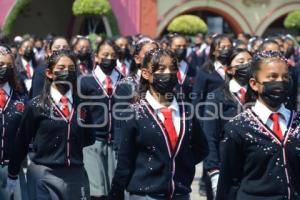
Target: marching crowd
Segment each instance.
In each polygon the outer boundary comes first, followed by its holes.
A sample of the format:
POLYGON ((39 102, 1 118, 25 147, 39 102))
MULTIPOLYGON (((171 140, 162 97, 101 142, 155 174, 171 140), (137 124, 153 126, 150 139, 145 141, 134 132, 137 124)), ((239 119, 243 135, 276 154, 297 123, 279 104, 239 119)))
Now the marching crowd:
POLYGON ((200 192, 206 195, 208 200, 300 200, 300 116, 298 103, 300 64, 300 53, 297 40, 290 35, 277 34, 263 38, 242 33, 235 36, 223 34, 198 34, 193 39, 177 34, 169 34, 156 39, 141 35, 101 39, 93 44, 88 37, 77 35, 70 39, 60 36, 49 35, 44 39, 29 35, 15 37, 12 41, 0 37, 0 146, 0 200, 6 200, 126 200, 190 200, 191 185, 194 178, 196 165, 203 162, 203 176, 199 184, 200 192))

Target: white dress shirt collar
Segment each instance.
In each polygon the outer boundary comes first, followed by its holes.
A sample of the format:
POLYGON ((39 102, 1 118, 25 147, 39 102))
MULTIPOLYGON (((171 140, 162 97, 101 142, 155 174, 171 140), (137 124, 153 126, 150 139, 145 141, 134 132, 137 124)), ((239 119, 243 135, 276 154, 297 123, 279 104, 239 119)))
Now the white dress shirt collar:
POLYGON ((5 92, 7 96, 10 96, 11 90, 11 88, 8 82, 6 82, 0 86, 5 92))
MULTIPOLYGON (((50 89, 50 94, 56 105, 60 105, 61 103, 60 101, 63 95, 54 87, 52 85, 50 89)), ((69 104, 71 104, 71 106, 73 102, 72 91, 70 90, 68 90, 64 96, 68 98, 69 104)))
POLYGON ((235 79, 231 79, 229 82, 229 88, 230 92, 234 93, 238 93, 239 92, 241 88, 245 88, 241 86, 235 79))
MULTIPOLYGON (((158 111, 163 108, 165 108, 165 106, 164 106, 157 101, 152 95, 149 90, 148 92, 147 90, 145 98, 153 109, 157 112, 158 111)), ((177 101, 175 97, 174 96, 171 104, 170 104, 168 108, 173 110, 173 111, 177 112, 179 111, 179 107, 177 101)))
MULTIPOLYGON (((98 64, 94 70, 95 75, 101 83, 101 84, 105 85, 105 81, 107 76, 101 69, 100 66, 99 67, 98 64)), ((117 70, 113 69, 112 73, 111 73, 110 77, 112 81, 113 86, 115 86, 118 80, 120 74, 119 73, 117 70)))
MULTIPOLYGON (((255 104, 252 108, 252 109, 261 120, 265 125, 270 118, 270 117, 273 112, 262 103, 258 100, 257 100, 255 104)), ((286 124, 289 122, 289 118, 290 118, 291 111, 289 110, 282 104, 278 110, 277 112, 280 114, 280 117, 284 117, 283 118, 286 124)))

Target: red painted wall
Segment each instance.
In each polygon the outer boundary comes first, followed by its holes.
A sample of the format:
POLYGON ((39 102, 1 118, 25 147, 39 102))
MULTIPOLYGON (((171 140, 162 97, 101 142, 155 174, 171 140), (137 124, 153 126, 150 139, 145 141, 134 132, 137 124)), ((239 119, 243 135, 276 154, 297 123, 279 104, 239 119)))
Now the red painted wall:
POLYGON ((0 0, 0 27, 2 28, 4 24, 6 16, 8 15, 8 13, 14 4, 16 0, 0 0))

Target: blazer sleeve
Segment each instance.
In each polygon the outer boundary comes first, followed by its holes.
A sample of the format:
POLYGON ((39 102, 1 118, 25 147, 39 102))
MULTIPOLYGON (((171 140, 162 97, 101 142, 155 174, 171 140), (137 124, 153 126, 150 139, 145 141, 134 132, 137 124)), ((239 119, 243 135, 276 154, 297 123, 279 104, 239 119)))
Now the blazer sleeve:
POLYGON ((204 105, 199 104, 205 101, 207 88, 207 75, 202 71, 204 70, 198 70, 197 73, 195 80, 195 83, 193 87, 193 98, 192 103, 195 107, 195 111, 198 116, 203 116, 204 105))
POLYGON ((216 200, 231 200, 236 199, 237 192, 239 188, 242 177, 243 165, 243 142, 241 136, 235 128, 229 122, 225 126, 225 137, 221 144, 225 146, 222 147, 223 152, 221 156, 221 167, 219 179, 216 200))
POLYGON ((209 176, 212 176, 219 173, 220 169, 220 147, 219 149, 220 141, 220 135, 221 135, 220 131, 221 123, 219 115, 219 102, 215 100, 205 106, 204 116, 204 120, 202 124, 203 130, 208 142, 209 149, 209 153, 207 157, 205 159, 203 164, 205 169, 208 171, 209 176))
POLYGON ((207 140, 200 125, 199 121, 195 116, 193 119, 193 123, 192 140, 191 138, 192 144, 192 150, 194 154, 195 162, 195 164, 197 164, 201 162, 208 154, 209 150, 207 140))
POLYGON ((17 134, 15 143, 15 147, 10 160, 8 167, 8 176, 11 178, 16 179, 20 169, 21 164, 28 152, 29 146, 34 134, 36 133, 36 126, 37 122, 35 120, 34 114, 34 110, 31 104, 29 103, 27 107, 25 109, 17 134))
POLYGON ((109 199, 116 200, 114 199, 123 200, 124 198, 124 192, 127 186, 133 172, 136 158, 137 147, 135 142, 136 138, 137 129, 135 116, 133 111, 129 111, 131 112, 122 113, 121 117, 124 117, 124 120, 120 120, 119 122, 122 129, 122 133, 120 136, 120 148, 118 151, 118 159, 117 166, 114 177, 112 181, 111 192, 110 190, 109 199))

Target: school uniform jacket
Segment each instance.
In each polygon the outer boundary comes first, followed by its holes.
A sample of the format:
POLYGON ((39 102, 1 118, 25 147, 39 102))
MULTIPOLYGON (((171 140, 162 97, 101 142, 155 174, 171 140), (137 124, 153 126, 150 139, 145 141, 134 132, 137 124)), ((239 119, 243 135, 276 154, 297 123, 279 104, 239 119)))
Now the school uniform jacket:
MULTIPOLYGON (((117 108, 115 112, 116 116, 120 116, 122 112, 126 109, 133 103, 134 99, 137 95, 138 90, 139 78, 136 74, 134 75, 130 75, 122 79, 118 82, 118 86, 116 88, 115 95, 120 97, 122 98, 118 98, 118 104, 119 105, 114 108, 117 108)), ((114 127, 114 149, 117 151, 119 148, 120 142, 120 138, 123 132, 122 127, 118 126, 121 124, 118 122, 118 119, 113 119, 115 120, 114 127)))
POLYGON ((183 99, 184 101, 192 103, 192 101, 193 95, 192 95, 194 83, 195 83, 196 71, 195 67, 193 67, 187 63, 187 66, 183 76, 180 78, 183 80, 178 80, 178 83, 175 88, 176 96, 176 97, 180 98, 179 97, 183 99))
POLYGON ((121 74, 116 71, 118 75, 117 83, 115 85, 113 89, 113 94, 109 96, 106 91, 105 86, 101 82, 96 76, 94 70, 91 75, 85 76, 82 79, 80 85, 80 91, 83 96, 82 97, 87 105, 88 111, 91 115, 91 121, 92 129, 97 140, 103 141, 112 142, 114 135, 114 116, 115 110, 118 106, 113 106, 121 99, 115 93, 115 92, 119 86, 118 82, 123 78, 121 74))
MULTIPOLYGON (((193 92, 195 94, 195 98, 193 99, 193 103, 195 106, 199 103, 205 102, 206 99, 209 93, 218 88, 224 84, 224 80, 216 70, 211 71, 213 72, 208 72, 208 71, 204 69, 199 69, 201 70, 198 70, 194 85, 193 92)), ((197 111, 200 116, 202 116, 204 107, 202 106, 201 105, 197 111)))
POLYGON ((17 92, 15 92, 12 88, 8 98, 5 106, 3 110, 0 110, 0 121, 1 119, 0 126, 1 141, 0 146, 0 165, 6 165, 8 164, 11 157, 11 155, 15 147, 15 144, 14 144, 16 136, 22 116, 24 111, 27 98, 26 96, 17 92))
MULTIPOLYGON (((32 94, 32 89, 29 91, 28 92, 25 85, 25 81, 27 78, 26 70, 25 70, 22 62, 22 58, 19 56, 18 56, 15 61, 15 68, 17 72, 18 76, 20 80, 21 85, 23 90, 29 94, 29 98, 30 97, 32 96, 31 92, 32 94)), ((37 67, 38 68, 36 61, 33 58, 32 63, 32 65, 34 71, 37 67)))
POLYGON ((218 185, 217 200, 300 200, 300 175, 299 171, 300 167, 300 114, 295 112, 291 112, 290 122, 282 142, 277 137, 256 115, 251 109, 248 109, 231 120, 225 126, 224 153, 222 156, 222 161, 221 172, 218 185))
POLYGON ((195 118, 191 117, 191 112, 188 107, 179 102, 179 107, 181 118, 181 128, 175 152, 170 149, 170 143, 168 139, 166 131, 163 124, 150 105, 144 98, 137 103, 131 106, 131 111, 123 113, 124 120, 120 121, 123 132, 122 133, 120 148, 118 155, 118 163, 112 183, 112 188, 110 194, 110 198, 120 200, 124 199, 124 191, 125 189, 132 194, 161 196, 163 198, 167 199, 171 196, 188 194, 192 191, 190 187, 194 177, 195 171, 195 165, 204 159, 208 152, 208 148, 206 139, 200 127, 195 118))
POLYGON ((238 98, 228 91, 230 93, 226 95, 232 95, 232 97, 230 98, 226 96, 224 87, 221 87, 212 92, 213 99, 207 100, 207 104, 205 107, 204 116, 205 120, 203 120, 202 127, 207 139, 209 147, 209 152, 208 156, 204 159, 203 166, 210 176, 212 176, 219 173, 220 169, 220 151, 221 153, 220 145, 220 141, 224 138, 223 132, 225 124, 239 113, 241 113, 243 110, 242 104, 239 102, 238 98))
POLYGON ((49 167, 62 166, 68 167, 74 165, 83 165, 83 158, 82 151, 83 147, 93 144, 95 140, 93 134, 91 134, 90 129, 83 127, 89 123, 89 115, 84 107, 80 108, 78 107, 81 102, 77 97, 73 97, 73 108, 70 116, 70 120, 66 119, 62 114, 59 108, 55 104, 52 98, 48 97, 50 104, 43 107, 40 101, 41 96, 37 96, 30 101, 25 110, 17 136, 13 155, 8 168, 10 178, 16 178, 19 172, 21 163, 27 154, 28 152, 28 147, 33 139, 33 152, 32 161, 39 165, 44 165, 49 167))

